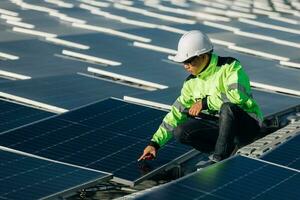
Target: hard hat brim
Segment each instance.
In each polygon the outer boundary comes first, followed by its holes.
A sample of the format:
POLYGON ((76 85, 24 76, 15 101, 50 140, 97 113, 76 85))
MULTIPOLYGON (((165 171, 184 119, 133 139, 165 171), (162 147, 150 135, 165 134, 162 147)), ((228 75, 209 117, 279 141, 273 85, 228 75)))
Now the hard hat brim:
POLYGON ((213 51, 213 47, 209 48, 211 49, 206 49, 203 51, 198 51, 194 53, 196 54, 192 55, 188 56, 189 57, 185 56, 181 56, 180 54, 176 54, 171 60, 178 63, 182 63, 187 60, 195 56, 199 56, 209 52, 213 51))
POLYGON ((176 54, 172 59, 173 61, 178 63, 182 63, 190 58, 179 56, 181 55, 176 54))

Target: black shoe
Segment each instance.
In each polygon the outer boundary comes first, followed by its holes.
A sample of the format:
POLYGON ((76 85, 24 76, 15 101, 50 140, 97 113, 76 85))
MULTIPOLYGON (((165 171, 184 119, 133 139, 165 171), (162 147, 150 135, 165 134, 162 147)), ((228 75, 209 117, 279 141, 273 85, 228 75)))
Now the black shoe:
POLYGON ((209 156, 209 160, 210 160, 215 163, 221 161, 222 160, 221 156, 214 154, 213 154, 209 156))
POLYGON ((202 169, 215 163, 216 162, 211 161, 210 159, 206 160, 203 160, 199 162, 195 165, 197 171, 202 169))

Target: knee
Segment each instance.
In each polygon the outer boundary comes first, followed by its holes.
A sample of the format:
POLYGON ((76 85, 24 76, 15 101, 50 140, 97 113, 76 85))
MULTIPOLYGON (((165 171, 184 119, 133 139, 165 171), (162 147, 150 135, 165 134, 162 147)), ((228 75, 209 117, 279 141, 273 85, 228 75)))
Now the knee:
POLYGON ((187 136, 185 130, 183 126, 180 126, 176 127, 173 133, 174 137, 177 141, 181 143, 185 143, 185 142, 187 138, 187 136))
POLYGON ((232 115, 235 111, 237 109, 237 105, 230 102, 227 102, 223 103, 220 109, 220 116, 228 115, 232 115))

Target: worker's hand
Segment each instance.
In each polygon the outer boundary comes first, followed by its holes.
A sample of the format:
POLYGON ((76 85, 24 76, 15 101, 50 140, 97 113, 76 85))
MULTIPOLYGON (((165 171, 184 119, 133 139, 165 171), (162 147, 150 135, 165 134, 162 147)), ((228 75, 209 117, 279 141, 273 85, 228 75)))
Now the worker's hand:
POLYGON ((198 116, 200 113, 202 109, 202 101, 198 101, 196 102, 195 102, 189 110, 189 115, 192 116, 198 116))
POLYGON ((144 150, 143 154, 142 155, 138 160, 138 161, 145 160, 151 160, 155 158, 156 156, 157 151, 156 148, 150 145, 148 145, 144 150))

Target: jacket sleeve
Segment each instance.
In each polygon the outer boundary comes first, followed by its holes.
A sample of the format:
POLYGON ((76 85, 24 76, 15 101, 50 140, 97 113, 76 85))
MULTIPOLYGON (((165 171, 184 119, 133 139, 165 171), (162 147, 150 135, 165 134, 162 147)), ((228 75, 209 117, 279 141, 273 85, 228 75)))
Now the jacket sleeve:
POLYGON ((225 87, 226 95, 230 102, 234 103, 243 107, 252 99, 251 96, 252 96, 251 91, 250 82, 248 76, 244 70, 240 67, 237 68, 239 69, 234 69, 227 78, 225 87))
POLYGON ((169 113, 164 117, 163 121, 153 136, 150 144, 153 143, 157 144, 160 148, 161 147, 170 140, 173 136, 173 132, 177 126, 183 123, 187 118, 187 114, 183 111, 188 108, 189 108, 192 103, 192 99, 190 96, 189 90, 187 84, 185 83, 181 91, 181 94, 176 100, 173 104, 169 113))
POLYGON ((219 111, 221 107, 224 102, 231 102, 235 104, 239 105, 243 107, 244 104, 248 104, 251 99, 251 92, 249 79, 247 75, 238 61, 234 61, 230 66, 226 66, 226 70, 224 70, 224 74, 222 77, 222 79, 220 87, 220 92, 217 93, 213 95, 207 97, 206 102, 209 109, 219 111))

